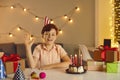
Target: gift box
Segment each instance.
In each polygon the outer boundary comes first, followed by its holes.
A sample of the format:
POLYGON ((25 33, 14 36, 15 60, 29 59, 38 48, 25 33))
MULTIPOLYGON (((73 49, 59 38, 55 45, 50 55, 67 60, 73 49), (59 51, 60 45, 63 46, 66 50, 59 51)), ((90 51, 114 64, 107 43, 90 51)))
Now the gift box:
POLYGON ((91 60, 87 60, 87 70, 102 71, 104 70, 104 68, 105 64, 106 63, 97 61, 91 60))
POLYGON ((111 73, 115 73, 119 72, 118 69, 118 62, 114 62, 112 63, 107 63, 106 66, 106 72, 111 73))
POLYGON ((16 61, 8 61, 4 63, 6 71, 6 74, 14 73, 16 70, 19 62, 21 66, 22 71, 23 70, 25 70, 25 60, 23 59, 16 61))
POLYGON ((6 74, 10 74, 15 72, 17 68, 19 63, 20 63, 22 71, 23 70, 25 70, 25 60, 20 58, 17 54, 12 54, 9 56, 4 55, 2 58, 2 60, 3 60, 6 72, 6 74))
POLYGON ((102 50, 100 49, 95 50, 93 54, 93 59, 97 61, 101 61, 112 62, 119 61, 119 53, 118 48, 103 48, 102 50))

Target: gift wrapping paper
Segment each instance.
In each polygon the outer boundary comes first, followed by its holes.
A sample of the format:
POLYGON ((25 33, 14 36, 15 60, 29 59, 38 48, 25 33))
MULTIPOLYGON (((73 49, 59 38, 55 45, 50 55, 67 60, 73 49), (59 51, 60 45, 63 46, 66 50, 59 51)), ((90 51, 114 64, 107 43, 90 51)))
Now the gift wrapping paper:
POLYGON ((102 61, 101 55, 102 51, 100 50, 95 50, 93 54, 93 59, 96 61, 102 61))
POLYGON ((106 52, 106 61, 109 62, 113 62, 118 61, 119 56, 118 53, 119 55, 118 51, 114 51, 108 50, 106 52))
POLYGON ((118 62, 115 62, 111 63, 107 63, 106 66, 106 72, 111 73, 117 73, 118 71, 118 62))
POLYGON ((101 62, 92 60, 87 60, 87 70, 93 70, 97 71, 95 70, 99 71, 103 71, 104 69, 105 62, 101 62))

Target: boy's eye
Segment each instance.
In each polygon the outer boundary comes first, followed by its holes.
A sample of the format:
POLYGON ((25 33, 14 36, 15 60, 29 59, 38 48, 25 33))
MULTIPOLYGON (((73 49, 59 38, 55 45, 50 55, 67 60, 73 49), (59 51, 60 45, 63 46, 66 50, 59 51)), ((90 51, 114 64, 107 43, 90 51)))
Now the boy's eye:
POLYGON ((55 36, 55 34, 52 34, 52 36, 55 36))
POLYGON ((50 35, 47 33, 45 33, 45 35, 50 35))

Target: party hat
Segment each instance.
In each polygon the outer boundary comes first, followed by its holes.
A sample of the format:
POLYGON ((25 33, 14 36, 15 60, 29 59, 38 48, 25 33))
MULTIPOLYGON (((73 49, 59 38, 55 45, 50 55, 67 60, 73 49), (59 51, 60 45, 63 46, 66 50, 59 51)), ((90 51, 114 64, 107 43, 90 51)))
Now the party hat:
POLYGON ((0 80, 3 79, 7 78, 6 77, 6 74, 4 66, 2 60, 0 58, 0 80))
POLYGON ((46 16, 44 22, 44 26, 50 23, 50 19, 46 16))
POLYGON ((25 77, 23 72, 20 67, 20 63, 19 63, 16 71, 14 76, 13 80, 25 80, 25 77))

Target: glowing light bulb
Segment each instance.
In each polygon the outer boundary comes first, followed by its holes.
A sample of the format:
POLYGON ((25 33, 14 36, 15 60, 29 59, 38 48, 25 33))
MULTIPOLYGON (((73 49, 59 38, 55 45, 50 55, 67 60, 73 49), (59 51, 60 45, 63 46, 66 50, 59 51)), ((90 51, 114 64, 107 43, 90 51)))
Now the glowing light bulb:
POLYGON ((50 23, 53 24, 55 22, 51 19, 50 18, 50 23))
POLYGON ((80 11, 80 8, 79 7, 75 7, 76 12, 77 11, 80 11))
POLYGON ((61 34, 64 32, 60 29, 59 32, 61 34))
POLYGON ((69 19, 69 22, 72 23, 74 21, 71 19, 69 19))
POLYGON ((35 20, 37 20, 38 22, 39 19, 37 15, 35 18, 35 20))
POLYGON ((21 29, 21 27, 18 27, 17 30, 20 31, 21 29))
POLYGON ((64 18, 67 19, 68 18, 67 15, 64 15, 64 18))
POLYGON ((10 8, 13 9, 14 9, 14 8, 13 4, 10 8))
POLYGON ((27 10, 26 8, 23 9, 25 13, 27 10))
POLYGON ((9 37, 13 37, 13 34, 11 33, 9 33, 9 37))
POLYGON ((114 30, 110 29, 111 32, 114 30))
POLYGON ((31 35, 30 38, 30 40, 33 40, 33 35, 31 35))

